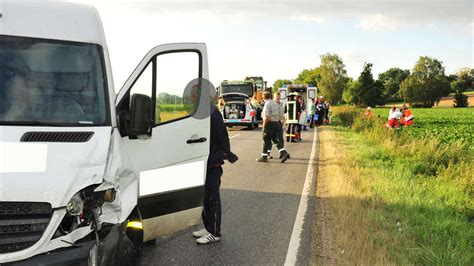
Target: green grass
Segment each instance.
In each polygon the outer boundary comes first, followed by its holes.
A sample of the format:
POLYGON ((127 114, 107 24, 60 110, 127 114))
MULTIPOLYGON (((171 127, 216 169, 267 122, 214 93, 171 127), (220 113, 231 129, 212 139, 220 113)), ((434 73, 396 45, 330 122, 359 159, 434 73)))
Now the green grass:
MULTIPOLYGON (((373 237, 374 241, 381 241, 380 245, 387 245, 392 259, 396 264, 448 265, 474 265, 474 175, 473 150, 469 148, 469 143, 459 139, 451 139, 446 143, 441 136, 435 134, 428 138, 421 138, 405 130, 388 130, 383 127, 383 122, 376 119, 367 120, 357 114, 350 128, 341 125, 339 134, 350 143, 351 148, 347 149, 353 168, 360 170, 362 177, 356 185, 358 190, 369 195, 366 199, 374 208, 367 208, 366 215, 381 227, 384 232, 374 232, 373 237), (401 223, 400 227, 396 226, 397 220, 401 223)), ((460 122, 467 118, 462 110, 449 114, 458 114, 460 122)), ((341 112, 336 112, 335 123, 342 125, 341 112)), ((420 120, 427 114, 413 110, 415 116, 420 120)), ((361 112, 352 108, 351 112, 361 112)))
MULTIPOLYGON (((474 90, 470 90, 472 91, 467 91, 463 92, 463 94, 468 95, 474 95, 474 90)), ((453 96, 456 94, 454 93, 450 93, 449 96, 453 96)))
POLYGON ((162 112, 178 112, 192 110, 193 106, 188 104, 189 105, 181 104, 159 104, 157 107, 158 110, 162 112))

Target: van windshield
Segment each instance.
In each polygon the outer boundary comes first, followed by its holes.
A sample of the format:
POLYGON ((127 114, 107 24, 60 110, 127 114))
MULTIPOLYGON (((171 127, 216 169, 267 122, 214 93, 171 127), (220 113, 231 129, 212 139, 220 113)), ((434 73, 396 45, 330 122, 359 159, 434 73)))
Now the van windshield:
POLYGON ((102 49, 99 45, 71 42, 67 42, 30 38, 6 36, 0 35, 0 125, 50 125, 78 126, 83 125, 95 126, 108 125, 106 83, 103 65, 102 49))

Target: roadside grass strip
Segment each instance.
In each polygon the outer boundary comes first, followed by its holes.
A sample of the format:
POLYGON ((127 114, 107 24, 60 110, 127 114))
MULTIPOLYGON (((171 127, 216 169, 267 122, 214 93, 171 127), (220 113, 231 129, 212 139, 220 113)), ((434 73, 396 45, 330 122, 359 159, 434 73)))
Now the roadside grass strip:
MULTIPOLYGON (((353 214, 353 226, 347 225, 337 232, 332 233, 336 236, 342 233, 357 236, 365 233, 364 241, 372 243, 363 253, 353 253, 364 258, 357 260, 363 264, 385 264, 389 262, 398 264, 447 265, 474 265, 474 170, 473 154, 470 141, 458 140, 451 140, 446 143, 442 138, 433 135, 428 138, 418 138, 409 134, 383 128, 383 124, 376 121, 368 122, 356 115, 349 128, 340 126, 335 128, 342 153, 346 155, 346 160, 339 162, 351 185, 347 195, 359 204, 348 205, 347 213, 353 214), (385 255, 387 260, 381 260, 385 255)), ((344 249, 344 243, 339 243, 339 249, 351 254, 351 249, 358 248, 349 242, 344 249)), ((337 115, 336 123, 342 117, 337 115)), ((345 208, 340 203, 337 208, 345 208)), ((361 247, 368 246, 361 242, 361 247)))

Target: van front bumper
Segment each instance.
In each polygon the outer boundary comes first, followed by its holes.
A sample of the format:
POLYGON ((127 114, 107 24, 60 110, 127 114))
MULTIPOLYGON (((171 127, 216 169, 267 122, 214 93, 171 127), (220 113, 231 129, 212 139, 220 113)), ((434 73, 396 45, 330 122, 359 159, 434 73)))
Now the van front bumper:
POLYGON ((37 255, 33 257, 20 261, 4 264, 7 265, 12 265, 16 266, 31 265, 89 265, 91 261, 91 251, 96 245, 96 241, 91 241, 83 243, 77 244, 73 247, 56 250, 43 254, 37 255))
POLYGON ((71 247, 63 248, 40 254, 24 260, 7 263, 2 265, 26 266, 27 265, 81 265, 136 265, 140 259, 141 247, 132 242, 127 235, 124 224, 114 224, 104 239, 100 240, 98 246, 96 240, 91 240, 80 243, 76 243, 71 247))

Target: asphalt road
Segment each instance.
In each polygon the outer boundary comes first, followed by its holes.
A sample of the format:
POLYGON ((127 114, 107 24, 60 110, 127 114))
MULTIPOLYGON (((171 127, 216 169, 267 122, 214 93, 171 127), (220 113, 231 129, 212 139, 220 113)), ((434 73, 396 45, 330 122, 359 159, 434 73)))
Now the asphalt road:
MULTIPOLYGON (((313 140, 313 129, 303 132, 303 141, 299 143, 285 143, 287 149, 292 156, 284 165, 276 158, 267 163, 258 163, 254 160, 261 154, 261 129, 247 130, 233 128, 229 131, 232 149, 241 159, 234 164, 225 163, 221 189, 222 213, 222 237, 220 242, 204 245, 197 245, 191 235, 191 231, 202 228, 195 227, 177 234, 159 239, 154 245, 147 245, 144 249, 142 261, 142 265, 251 265, 283 265, 285 262, 307 172, 313 140)), ((309 263, 315 200, 311 196, 304 217, 303 230, 301 234, 301 240, 297 241, 300 245, 297 254, 297 265, 305 265, 309 263)), ((276 157, 277 151, 274 146, 272 154, 276 157)))

